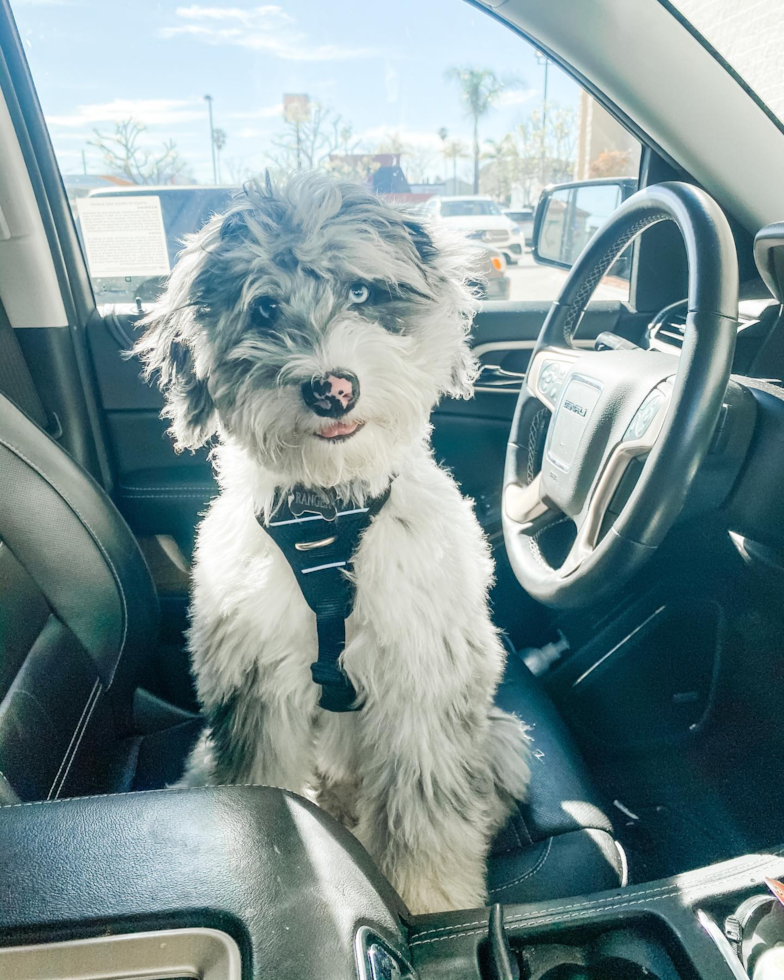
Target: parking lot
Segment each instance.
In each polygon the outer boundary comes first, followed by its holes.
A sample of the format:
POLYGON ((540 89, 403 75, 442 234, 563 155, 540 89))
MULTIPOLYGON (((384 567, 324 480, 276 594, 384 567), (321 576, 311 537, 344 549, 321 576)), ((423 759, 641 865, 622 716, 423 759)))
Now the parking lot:
MULTIPOLYGON (((537 264, 534 260, 531 251, 527 250, 516 266, 508 266, 506 272, 510 280, 510 290, 509 299, 521 301, 555 300, 567 274, 565 270, 537 264)), ((628 299, 628 287, 619 285, 617 280, 607 281, 603 280, 599 285, 594 295, 594 299, 628 299)))

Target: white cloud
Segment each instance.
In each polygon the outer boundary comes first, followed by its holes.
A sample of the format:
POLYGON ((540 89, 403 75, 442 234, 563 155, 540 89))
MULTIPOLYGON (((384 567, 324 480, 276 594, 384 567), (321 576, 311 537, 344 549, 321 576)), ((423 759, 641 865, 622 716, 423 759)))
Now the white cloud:
POLYGON ((242 139, 256 139, 269 137, 271 131, 250 127, 245 127, 235 131, 234 131, 229 135, 233 138, 242 139))
POLYGON ((278 6, 270 5, 247 8, 233 7, 209 7, 195 4, 190 6, 177 8, 175 13, 182 23, 160 29, 158 33, 159 38, 189 37, 202 42, 215 45, 232 45, 256 51, 265 51, 284 60, 297 61, 331 61, 378 57, 378 49, 367 47, 354 48, 331 44, 315 44, 308 40, 305 34, 295 29, 295 20, 278 6))
POLYGON ((198 100, 142 99, 121 99, 117 98, 108 103, 80 105, 73 115, 52 115, 45 117, 50 125, 65 127, 77 127, 116 122, 131 118, 145 125, 168 125, 205 118, 206 110, 198 100))
POLYGON ((532 99, 537 92, 533 89, 508 89, 501 94, 497 103, 499 107, 506 108, 524 104, 532 99))
POLYGON ((249 24, 265 20, 272 24, 290 23, 294 20, 277 5, 269 5, 252 8, 205 7, 197 4, 185 7, 178 7, 175 12, 177 16, 185 19, 206 20, 218 21, 223 20, 237 20, 249 24))
POLYGON ((283 112, 283 105, 281 103, 271 106, 261 107, 252 110, 235 112, 228 113, 225 117, 229 119, 246 120, 277 118, 282 116, 283 112))

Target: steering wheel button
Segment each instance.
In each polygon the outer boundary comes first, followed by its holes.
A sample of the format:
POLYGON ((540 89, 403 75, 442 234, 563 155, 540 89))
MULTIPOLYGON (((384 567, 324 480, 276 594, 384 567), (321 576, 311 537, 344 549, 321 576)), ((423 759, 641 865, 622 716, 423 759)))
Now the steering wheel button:
POLYGON ((658 392, 652 392, 645 400, 640 408, 635 415, 627 430, 626 435, 626 440, 637 440, 643 437, 656 416, 663 401, 663 396, 658 392))

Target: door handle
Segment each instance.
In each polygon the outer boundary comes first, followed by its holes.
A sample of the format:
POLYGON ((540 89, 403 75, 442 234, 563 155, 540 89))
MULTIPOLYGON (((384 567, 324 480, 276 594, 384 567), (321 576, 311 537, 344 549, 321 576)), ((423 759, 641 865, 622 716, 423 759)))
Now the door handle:
POLYGON ((505 390, 519 391, 525 374, 517 372, 508 371, 495 364, 485 364, 481 366, 477 382, 478 388, 489 387, 505 390))

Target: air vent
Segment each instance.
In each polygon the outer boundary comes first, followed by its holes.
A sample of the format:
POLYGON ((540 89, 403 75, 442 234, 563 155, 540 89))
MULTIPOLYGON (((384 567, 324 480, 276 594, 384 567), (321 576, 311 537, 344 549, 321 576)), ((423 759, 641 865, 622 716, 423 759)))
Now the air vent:
POLYGON ((652 322, 648 332, 649 347, 682 348, 686 328, 687 310, 687 301, 681 301, 663 309, 652 322))
MULTIPOLYGON (((647 332, 649 347, 671 352, 675 349, 682 349, 686 327, 688 303, 685 299, 669 306, 660 311, 650 325, 647 332)), ((766 301, 762 305, 756 301, 744 301, 739 311, 738 328, 739 333, 758 323, 762 312, 773 301, 766 301)))

